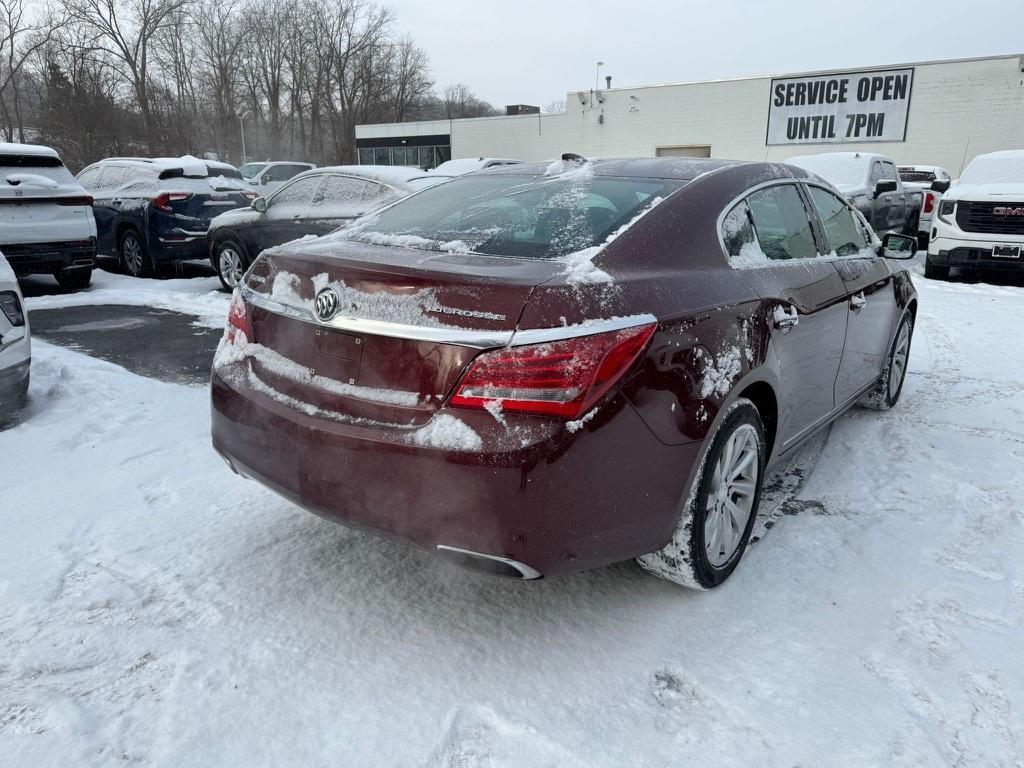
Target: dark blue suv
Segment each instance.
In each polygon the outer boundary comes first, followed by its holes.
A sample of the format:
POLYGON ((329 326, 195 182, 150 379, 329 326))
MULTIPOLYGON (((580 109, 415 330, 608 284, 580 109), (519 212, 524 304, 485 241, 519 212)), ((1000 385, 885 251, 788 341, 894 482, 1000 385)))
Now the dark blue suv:
POLYGON ((247 205, 256 195, 245 188, 238 170, 230 165, 186 156, 181 158, 108 158, 87 167, 76 178, 94 199, 93 209, 97 228, 97 249, 100 254, 116 255, 122 267, 133 276, 151 275, 160 265, 178 261, 208 258, 206 236, 211 219, 225 211, 247 205))

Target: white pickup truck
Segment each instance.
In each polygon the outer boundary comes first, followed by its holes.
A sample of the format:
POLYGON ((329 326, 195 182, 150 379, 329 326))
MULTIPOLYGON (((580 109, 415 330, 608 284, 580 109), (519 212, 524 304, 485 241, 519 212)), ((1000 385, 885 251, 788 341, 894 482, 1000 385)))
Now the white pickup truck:
POLYGON ((941 198, 933 223, 925 265, 925 275, 930 278, 945 279, 953 267, 971 271, 990 270, 1024 270, 1024 150, 1008 150, 979 155, 973 159, 958 179, 941 198))
POLYGON ((859 210, 879 235, 889 232, 897 232, 913 236, 917 234, 923 202, 922 192, 905 188, 901 182, 894 162, 886 156, 863 152, 833 152, 791 157, 785 162, 815 174, 829 182, 859 210))

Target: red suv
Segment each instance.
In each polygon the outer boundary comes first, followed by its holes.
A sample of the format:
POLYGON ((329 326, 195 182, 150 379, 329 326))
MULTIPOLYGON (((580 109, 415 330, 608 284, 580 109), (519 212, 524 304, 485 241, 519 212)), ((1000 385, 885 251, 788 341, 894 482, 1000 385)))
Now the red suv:
POLYGON ((511 165, 471 174, 414 195, 329 236, 268 250, 250 268, 235 295, 212 377, 212 443, 233 469, 326 518, 401 536, 468 567, 525 579, 586 569, 633 557, 654 573, 692 587, 709 588, 728 578, 745 550, 765 473, 855 402, 882 409, 895 405, 903 383, 918 300, 908 273, 889 260, 913 255, 913 237, 889 235, 879 244, 860 214, 822 181, 787 165, 672 159, 588 161, 568 154, 556 163, 511 165))

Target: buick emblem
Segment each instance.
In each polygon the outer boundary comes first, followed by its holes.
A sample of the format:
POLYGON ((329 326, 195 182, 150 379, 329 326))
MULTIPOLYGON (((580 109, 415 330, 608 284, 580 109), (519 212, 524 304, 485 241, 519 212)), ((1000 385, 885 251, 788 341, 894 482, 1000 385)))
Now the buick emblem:
POLYGON ((339 296, 333 288, 327 287, 318 292, 315 298, 315 308, 316 316, 322 321, 329 321, 334 317, 338 309, 339 301, 339 296))

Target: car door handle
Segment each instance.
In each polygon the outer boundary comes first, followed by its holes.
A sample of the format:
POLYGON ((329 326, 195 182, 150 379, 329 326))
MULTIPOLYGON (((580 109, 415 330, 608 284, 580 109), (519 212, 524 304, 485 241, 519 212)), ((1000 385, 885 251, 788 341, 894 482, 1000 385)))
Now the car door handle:
POLYGON ((773 314, 773 324, 775 328, 780 329, 786 334, 799 323, 799 316, 796 307, 791 306, 787 308, 780 305, 775 307, 773 314))
POLYGON ((866 298, 862 291, 850 297, 850 309, 856 313, 859 313, 865 307, 867 302, 866 298))

